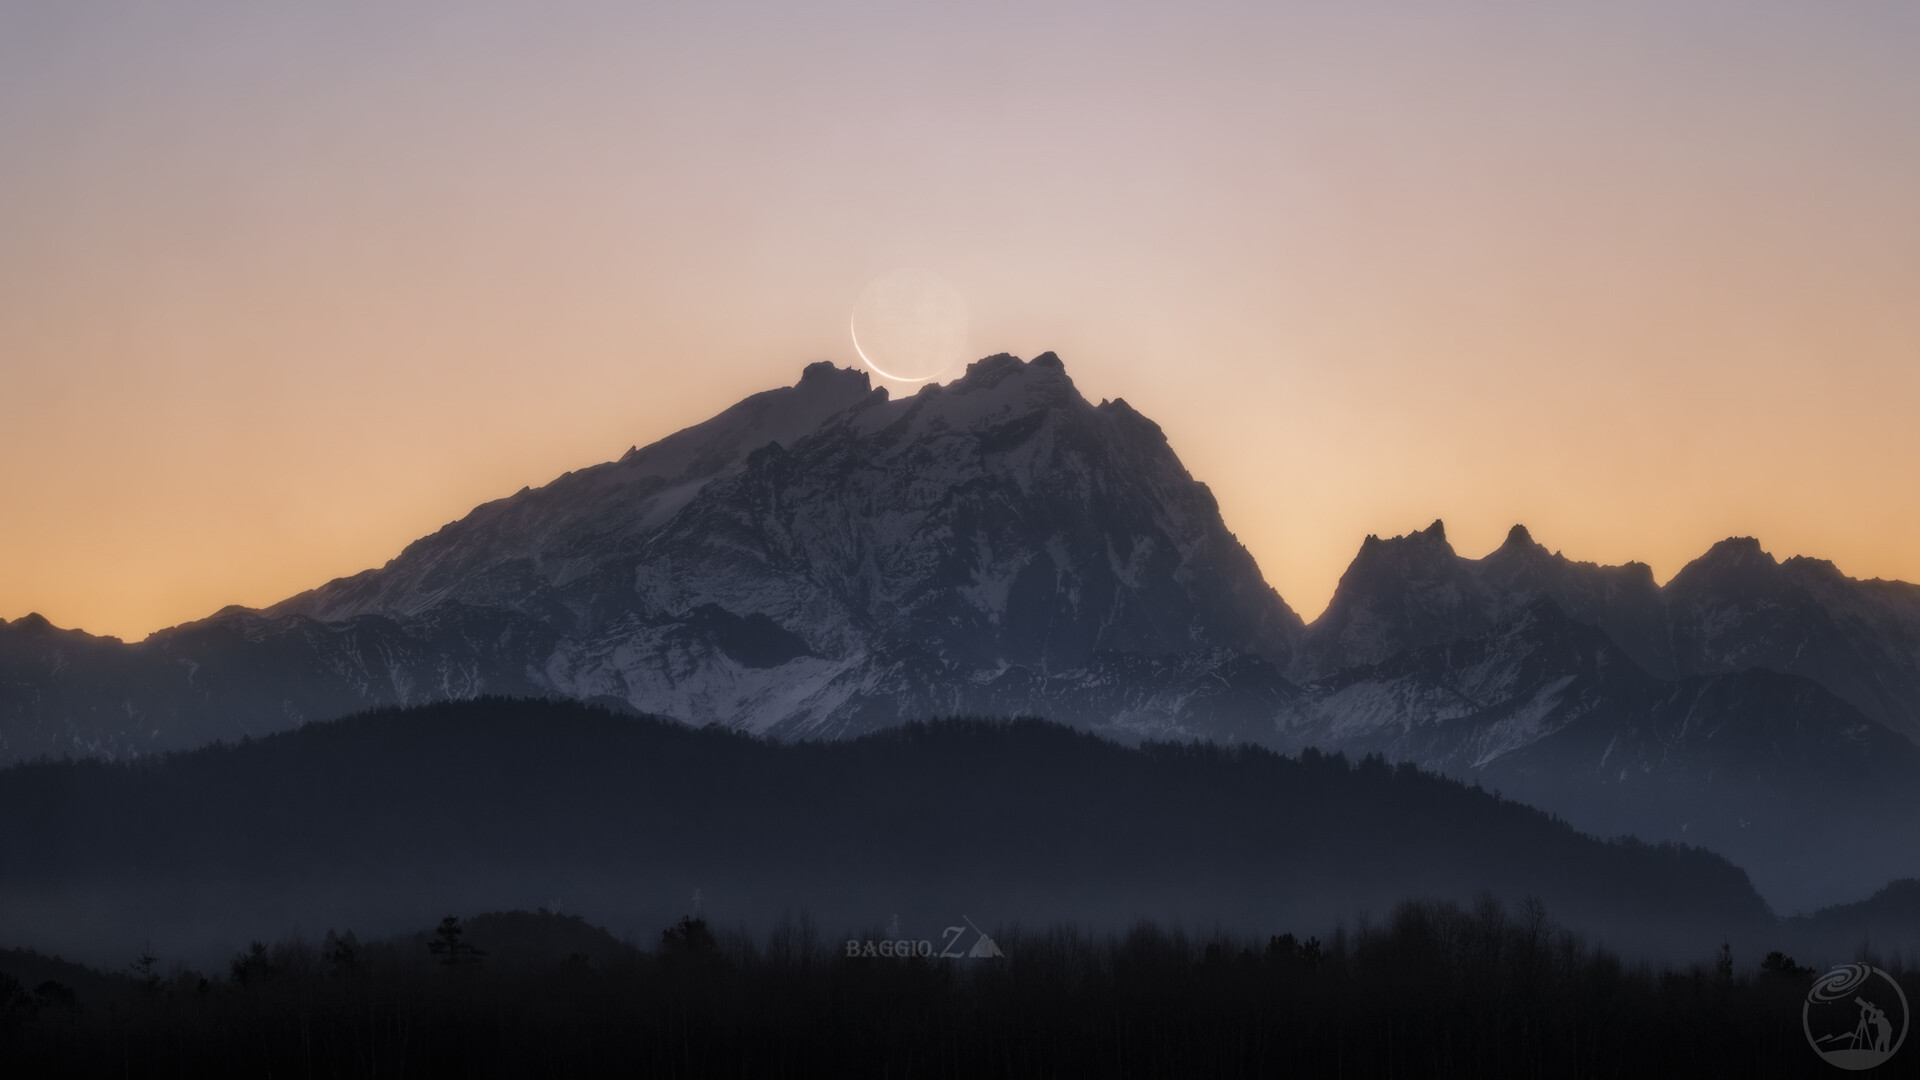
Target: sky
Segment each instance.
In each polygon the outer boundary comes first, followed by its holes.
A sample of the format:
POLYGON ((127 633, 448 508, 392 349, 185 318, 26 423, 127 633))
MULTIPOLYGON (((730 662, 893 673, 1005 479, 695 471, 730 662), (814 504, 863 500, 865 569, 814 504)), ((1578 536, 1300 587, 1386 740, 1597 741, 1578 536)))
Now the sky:
POLYGON ((1283 597, 1311 618, 1367 534, 1399 535, 1441 518, 1461 554, 1484 555, 1515 523, 1577 560, 1648 562, 1662 581, 1722 537, 1752 534, 1777 555, 1817 554, 1857 577, 1920 578, 1920 4, 1893 3, 1007 4, 89 4, 0 2, 0 618, 28 614, 131 640, 234 603, 257 606, 384 561, 473 506, 652 441, 825 359, 856 366, 848 315, 868 283, 902 266, 935 271, 965 297, 972 354, 1057 352, 1088 399, 1122 397, 1157 422, 1283 597))

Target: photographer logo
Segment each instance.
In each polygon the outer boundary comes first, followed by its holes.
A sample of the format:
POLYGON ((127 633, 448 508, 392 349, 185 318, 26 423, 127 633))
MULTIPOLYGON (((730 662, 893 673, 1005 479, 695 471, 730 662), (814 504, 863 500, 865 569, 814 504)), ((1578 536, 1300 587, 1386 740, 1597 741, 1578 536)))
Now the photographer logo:
POLYGON ((899 937, 897 916, 888 940, 849 939, 845 945, 847 958, 890 958, 991 959, 1005 956, 997 943, 963 915, 964 926, 949 926, 944 929, 939 947, 931 940, 910 940, 899 937), (962 944, 969 929, 976 935, 971 947, 962 949, 962 944))
POLYGON ((1814 983, 1803 1005, 1803 1028, 1810 1046, 1829 1064, 1851 1071, 1871 1069, 1890 1059, 1904 1042, 1909 1024, 1908 1004, 1900 985, 1885 971, 1863 963, 1836 967, 1814 983))

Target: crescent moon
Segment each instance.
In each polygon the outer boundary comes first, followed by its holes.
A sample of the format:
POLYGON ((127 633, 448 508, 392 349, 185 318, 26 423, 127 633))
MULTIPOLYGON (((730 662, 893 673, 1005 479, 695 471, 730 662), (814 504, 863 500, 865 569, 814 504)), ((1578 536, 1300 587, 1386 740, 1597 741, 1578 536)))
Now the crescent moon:
POLYGON ((888 372, 869 358, 860 347, 857 338, 857 333, 850 319, 850 336, 857 354, 874 371, 889 379, 901 382, 912 383, 926 382, 940 374, 914 378, 895 375, 888 372))

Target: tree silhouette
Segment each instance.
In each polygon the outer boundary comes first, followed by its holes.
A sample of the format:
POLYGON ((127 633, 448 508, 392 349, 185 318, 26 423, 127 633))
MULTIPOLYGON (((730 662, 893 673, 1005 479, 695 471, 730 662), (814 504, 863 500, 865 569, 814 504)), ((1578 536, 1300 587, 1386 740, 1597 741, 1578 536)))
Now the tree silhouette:
POLYGON ((136 977, 142 990, 148 993, 156 992, 160 983, 160 977, 156 967, 159 959, 152 954, 150 949, 146 949, 129 966, 136 977))
POLYGON ((442 919, 428 945, 429 951, 441 964, 449 967, 479 963, 485 952, 462 940, 464 928, 457 916, 449 915, 442 919))
MULTIPOLYGON (((139 994, 133 974, 103 975, 20 951, 0 951, 0 1061, 6 1075, 359 1075, 373 1072, 482 1077, 636 1075, 679 1063, 687 1075, 1000 1075, 1019 1062, 1061 1063, 1048 1075, 1128 1075, 1619 1076, 1714 1073, 1781 1078, 1807 1074, 1797 1015, 1807 986, 1777 973, 1801 969, 1782 953, 1718 984, 1718 959, 1732 955, 1704 939, 1684 967, 1630 963, 1526 906, 1510 911, 1486 902, 1409 901, 1361 927, 1337 927, 1322 940, 1283 933, 1247 939, 1140 922, 1124 933, 1100 934, 1073 927, 989 927, 1007 962, 873 964, 801 934, 811 962, 795 962, 792 925, 775 925, 763 949, 731 934, 723 949, 706 922, 688 915, 663 932, 657 959, 607 937, 590 976, 558 917, 514 913, 441 923, 448 931, 364 944, 355 978, 334 978, 297 938, 240 953, 273 960, 274 980, 267 987, 139 994), (450 977, 419 943, 442 944, 439 956, 471 956, 464 931, 489 941, 500 961, 450 977), (58 969, 79 982, 80 996, 47 983, 29 999, 20 985, 58 969)), ((1915 974, 1890 958, 1890 974, 1910 987, 1915 974)))
POLYGON ((350 931, 343 936, 337 935, 329 929, 322 944, 322 957, 334 973, 344 975, 351 975, 358 971, 360 963, 360 946, 354 934, 350 931))
POLYGON ((1813 968, 1801 966, 1791 957, 1778 950, 1773 950, 1768 953, 1761 963, 1760 968, 1763 975, 1799 978, 1810 976, 1815 973, 1813 968))
POLYGON ((275 965, 271 962, 268 946, 259 940, 253 940, 247 949, 235 955, 229 966, 230 977, 233 982, 243 985, 256 985, 272 977, 276 973, 275 965))
POLYGON ((675 925, 662 932, 662 954, 675 957, 712 957, 718 953, 718 943, 704 919, 693 916, 686 916, 675 925))

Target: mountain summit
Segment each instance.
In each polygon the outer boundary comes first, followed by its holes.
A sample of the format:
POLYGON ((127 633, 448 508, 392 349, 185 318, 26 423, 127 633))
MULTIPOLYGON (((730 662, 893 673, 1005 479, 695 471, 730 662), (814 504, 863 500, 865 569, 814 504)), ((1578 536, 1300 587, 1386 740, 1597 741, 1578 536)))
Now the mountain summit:
POLYGON ((1526 526, 1514 524, 1502 546, 1478 560, 1460 557, 1446 540, 1443 522, 1435 521, 1427 529, 1385 540, 1369 535, 1343 576, 1326 611, 1306 631, 1290 672, 1297 680, 1321 680, 1347 668, 1377 664, 1405 651, 1481 636, 1544 598, 1578 621, 1603 628, 1634 661, 1655 674, 1672 677, 1674 670, 1661 597, 1649 567, 1639 562, 1612 567, 1572 561, 1534 541, 1526 526))
POLYGON ((579 579, 582 568, 595 566, 637 534, 661 525, 713 478, 741 464, 751 451, 768 446, 787 446, 818 429, 826 419, 864 402, 885 401, 886 391, 872 389, 867 374, 820 362, 806 368, 797 384, 752 395, 710 419, 623 455, 619 460, 568 473, 545 486, 487 503, 408 547, 385 567, 340 579, 277 604, 269 612, 337 621, 365 614, 416 616, 446 601, 504 607, 571 625, 568 611, 548 606, 554 586, 579 579))
POLYGON ((1003 353, 972 363, 961 378, 895 401, 858 372, 815 363, 794 386, 755 395, 711 419, 612 461, 488 504, 411 546, 385 567, 333 582, 276 606, 268 614, 335 622, 361 617, 458 619, 466 607, 509 612, 549 629, 559 640, 537 673, 561 695, 619 699, 638 709, 763 731, 839 733, 966 705, 968 691, 1016 668, 1046 678, 1083 667, 1101 653, 1175 655, 1222 648, 1285 666, 1302 625, 1224 524, 1210 491, 1186 472, 1158 427, 1122 401, 1088 404, 1052 352, 1027 362, 1003 353))

